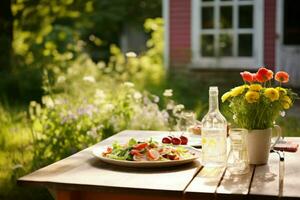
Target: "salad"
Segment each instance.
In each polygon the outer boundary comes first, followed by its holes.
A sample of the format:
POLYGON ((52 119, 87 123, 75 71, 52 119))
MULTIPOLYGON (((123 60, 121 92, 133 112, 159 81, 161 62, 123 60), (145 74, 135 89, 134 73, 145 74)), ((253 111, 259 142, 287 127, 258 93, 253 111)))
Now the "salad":
POLYGON ((103 153, 102 151, 102 156, 107 158, 119 160, 136 161, 163 161, 182 160, 194 157, 196 155, 184 147, 180 146, 175 146, 167 144, 161 144, 161 145, 157 142, 151 139, 148 141, 138 141, 132 138, 124 145, 117 143, 119 142, 114 142, 112 146, 107 148, 103 153))

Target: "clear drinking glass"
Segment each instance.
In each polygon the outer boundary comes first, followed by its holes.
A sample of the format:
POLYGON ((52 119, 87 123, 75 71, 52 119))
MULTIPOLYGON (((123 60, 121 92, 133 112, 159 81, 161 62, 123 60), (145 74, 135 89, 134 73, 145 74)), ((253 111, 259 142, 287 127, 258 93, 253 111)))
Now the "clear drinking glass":
POLYGON ((183 133, 188 132, 188 128, 196 124, 196 118, 194 113, 190 112, 185 112, 187 113, 183 113, 181 117, 177 122, 177 130, 183 133))
POLYGON ((249 168, 248 153, 246 143, 246 138, 247 130, 245 129, 237 128, 233 128, 229 130, 229 135, 231 143, 230 151, 228 156, 227 165, 227 170, 229 170, 232 174, 236 175, 245 174, 249 172, 249 168))

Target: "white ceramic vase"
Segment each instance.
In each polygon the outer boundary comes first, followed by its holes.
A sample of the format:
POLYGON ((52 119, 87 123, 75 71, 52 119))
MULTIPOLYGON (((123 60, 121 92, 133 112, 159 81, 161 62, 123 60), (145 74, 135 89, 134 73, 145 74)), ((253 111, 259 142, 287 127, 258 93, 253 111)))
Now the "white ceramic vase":
POLYGON ((249 164, 261 165, 269 163, 268 162, 268 161, 270 150, 277 143, 280 138, 281 134, 281 128, 277 125, 275 125, 274 128, 271 128, 259 130, 248 130, 247 137, 247 148, 248 152, 249 164), (271 144, 271 139, 273 134, 271 133, 275 131, 277 135, 277 137, 275 141, 271 144))

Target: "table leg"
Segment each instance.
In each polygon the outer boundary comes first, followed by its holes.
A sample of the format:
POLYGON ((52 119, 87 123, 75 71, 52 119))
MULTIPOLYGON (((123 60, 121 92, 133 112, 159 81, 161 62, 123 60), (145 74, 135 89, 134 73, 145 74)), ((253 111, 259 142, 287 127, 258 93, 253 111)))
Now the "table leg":
POLYGON ((59 190, 57 191, 56 192, 56 200, 80 200, 82 199, 81 196, 80 192, 74 191, 69 191, 59 190))
POLYGON ((162 192, 159 194, 154 194, 136 193, 133 194, 128 192, 129 193, 121 193, 115 192, 117 193, 109 192, 102 192, 82 191, 75 191, 61 190, 57 190, 56 193, 56 200, 108 200, 106 199, 113 200, 142 200, 140 199, 147 200, 154 200, 152 199, 159 200, 182 200, 184 196, 180 195, 175 195, 177 196, 171 195, 172 196, 167 195, 162 192))

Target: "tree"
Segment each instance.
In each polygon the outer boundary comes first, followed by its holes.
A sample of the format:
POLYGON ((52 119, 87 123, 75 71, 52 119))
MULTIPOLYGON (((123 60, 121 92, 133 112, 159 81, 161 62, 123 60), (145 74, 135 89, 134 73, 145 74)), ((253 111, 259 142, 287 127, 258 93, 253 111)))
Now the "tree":
POLYGON ((2 0, 2 2, 0 8, 0 47, 1 45, 0 52, 0 72, 4 71, 9 72, 11 68, 11 57, 12 49, 13 29, 13 18, 11 10, 11 0, 2 0))

